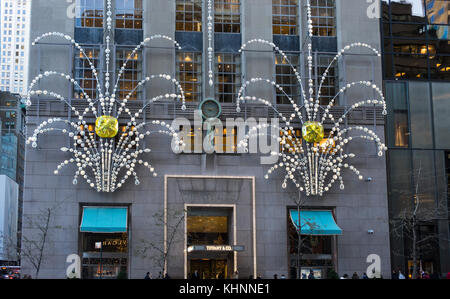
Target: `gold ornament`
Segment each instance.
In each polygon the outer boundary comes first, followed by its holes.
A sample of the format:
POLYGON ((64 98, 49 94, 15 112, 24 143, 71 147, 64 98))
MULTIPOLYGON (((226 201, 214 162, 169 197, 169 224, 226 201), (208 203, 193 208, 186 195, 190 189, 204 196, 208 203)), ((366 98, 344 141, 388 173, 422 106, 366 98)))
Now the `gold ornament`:
POLYGON ((118 133, 119 128, 117 119, 111 116, 107 116, 105 115, 97 118, 95 125, 95 131, 98 136, 102 138, 111 138, 115 137, 118 133))
POLYGON ((304 123, 303 127, 302 128, 302 135, 305 141, 309 143, 317 143, 321 142, 325 135, 323 126, 321 123, 308 121, 309 122, 304 123))

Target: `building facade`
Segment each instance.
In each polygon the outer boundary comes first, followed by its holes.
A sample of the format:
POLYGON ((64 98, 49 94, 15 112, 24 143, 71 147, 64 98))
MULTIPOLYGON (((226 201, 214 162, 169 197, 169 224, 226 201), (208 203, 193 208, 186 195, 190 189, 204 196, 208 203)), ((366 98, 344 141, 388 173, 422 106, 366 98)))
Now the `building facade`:
POLYGON ((30 28, 30 16, 31 0, 3 0, 0 2, 1 8, 1 18, 0 22, 1 28, 1 55, 0 90, 20 94, 26 94, 26 88, 28 84, 28 60, 30 28))
MULTIPOLYGON (((187 278, 196 271, 204 278, 229 278, 238 270, 240 278, 257 277, 272 278, 274 274, 297 278, 296 230, 291 219, 298 193, 294 186, 282 187, 283 178, 277 175, 265 181, 264 175, 271 166, 260 164, 260 155, 241 154, 236 149, 237 134, 224 142, 225 154, 216 145, 214 154, 195 151, 196 137, 202 134, 193 130, 191 135, 193 152, 175 154, 171 151, 169 138, 161 137, 151 140, 152 153, 144 154, 158 173, 156 177, 138 168, 140 182, 127 182, 115 193, 97 193, 85 183, 74 182, 73 171, 67 168, 54 177, 53 170, 68 157, 60 148, 71 144, 69 138, 56 134, 39 137, 37 148, 26 147, 24 214, 31 217, 39 215, 44 208, 54 211, 39 278, 65 278, 68 254, 79 254, 81 261, 83 278, 118 277, 142 278, 147 271, 156 276, 165 269, 172 278, 187 278), (114 224, 95 225, 100 215, 114 215, 114 224), (103 245, 101 258, 95 242, 103 245), (161 257, 161 250, 168 252, 168 258, 161 257), (115 225, 113 233, 107 228, 115 225)), ((117 97, 123 98, 137 87, 128 100, 137 110, 143 107, 145 100, 174 91, 172 84, 160 81, 141 87, 139 81, 150 75, 167 74, 178 80, 185 92, 187 109, 183 111, 180 104, 164 101, 155 103, 145 111, 144 121, 159 119, 168 122, 179 116, 194 120, 196 111, 204 99, 211 98, 221 113, 220 118, 270 118, 269 111, 260 105, 245 104, 240 112, 235 112, 239 88, 251 78, 267 78, 277 82, 290 97, 301 105, 301 97, 295 74, 283 57, 273 54, 271 47, 253 46, 242 53, 238 50, 249 40, 262 39, 273 42, 284 51, 303 76, 307 75, 304 47, 307 26, 304 1, 252 0, 178 1, 172 0, 132 1, 116 0, 112 2, 114 45, 111 56, 117 70, 129 59, 118 86, 117 97), (174 39, 181 45, 181 51, 166 41, 153 40, 137 52, 132 52, 134 45, 155 34, 162 34, 174 39), (213 21, 214 34, 208 35, 208 20, 213 21)), ((334 188, 324 196, 308 198, 302 209, 308 212, 323 212, 336 222, 342 233, 303 236, 308 247, 302 250, 302 271, 324 278, 333 269, 341 275, 367 272, 369 254, 380 256, 381 274, 390 277, 389 228, 387 206, 386 169, 383 158, 378 157, 376 145, 357 141, 347 149, 360 154, 353 164, 371 180, 361 181, 349 172, 343 175, 346 182, 345 190, 334 188)), ((76 42, 85 48, 86 56, 64 40, 50 37, 31 49, 30 82, 43 70, 72 74, 79 87, 68 84, 65 78, 55 77, 37 82, 39 90, 51 90, 70 99, 73 106, 87 107, 85 97, 98 98, 97 82, 86 57, 98 68, 105 67, 104 38, 107 1, 79 0, 72 5, 56 0, 34 0, 32 6, 31 25, 33 29, 32 40, 44 33, 58 31, 74 37, 76 42), (43 15, 49 16, 50 22, 44 21, 43 15)), ((354 42, 363 42, 380 49, 378 21, 367 18, 365 3, 356 0, 336 1, 317 1, 312 1, 314 78, 325 70, 338 49, 354 42), (358 27, 348 20, 358 18, 358 27)), ((366 80, 382 86, 381 60, 365 51, 356 51, 331 67, 321 89, 325 104, 348 82, 366 80)), ((74 118, 65 105, 43 94, 33 98, 27 117, 28 136, 43 121, 51 117, 74 118)), ((378 109, 364 107, 353 113, 348 123, 370 126, 379 136, 384 136, 384 117, 378 109)), ((289 113, 286 97, 271 85, 249 84, 246 94, 263 98, 289 113)), ((375 94, 357 88, 342 95, 332 109, 337 115, 343 108, 375 94)), ((24 224, 24 236, 30 237, 36 234, 34 227, 24 224)), ((33 274, 32 264, 22 260, 22 272, 33 274)), ((89 119, 87 125, 93 124, 96 119, 89 119)), ((294 131, 301 130, 297 123, 294 131)))
MULTIPOLYGON (((14 229, 18 234, 18 243, 13 249, 20 248, 22 219, 24 176, 25 150, 25 108, 21 101, 21 97, 17 94, 12 94, 8 92, 0 92, 0 124, 1 128, 0 141, 0 175, 4 175, 15 182, 18 187, 17 198, 14 198, 14 205, 5 204, 5 209, 9 207, 18 210, 11 212, 17 222, 14 229)), ((4 191, 9 192, 8 187, 4 191)), ((9 197, 9 193, 4 195, 9 197)))
POLYGON ((449 157, 449 144, 446 137, 449 133, 447 115, 450 94, 449 75, 450 52, 448 31, 450 19, 450 3, 446 1, 382 1, 382 27, 385 93, 390 111, 387 124, 387 142, 389 149, 388 161, 389 183, 389 195, 391 226, 391 248, 392 266, 412 276, 414 255, 416 256, 418 269, 437 274, 447 273, 450 268, 448 199, 449 157), (410 221, 416 209, 417 224, 412 225, 410 221), (412 232, 413 226, 416 233, 416 242, 414 242, 412 232), (416 255, 413 250, 413 243, 416 243, 416 255))

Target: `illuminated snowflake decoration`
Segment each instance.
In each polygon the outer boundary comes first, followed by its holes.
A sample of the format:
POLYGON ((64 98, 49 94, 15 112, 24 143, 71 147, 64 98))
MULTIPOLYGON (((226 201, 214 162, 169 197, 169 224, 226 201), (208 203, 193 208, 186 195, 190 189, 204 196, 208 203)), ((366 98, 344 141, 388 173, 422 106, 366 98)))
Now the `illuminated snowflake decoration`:
POLYGON ((147 123, 140 120, 143 113, 150 104, 162 100, 172 100, 182 102, 182 110, 186 110, 184 92, 178 81, 171 76, 166 74, 152 75, 139 82, 136 87, 123 99, 117 98, 119 82, 127 65, 135 54, 148 43, 155 39, 162 39, 171 42, 176 48, 181 49, 178 43, 170 37, 163 35, 154 35, 147 38, 133 50, 117 75, 117 81, 114 86, 110 83, 112 75, 111 66, 111 45, 113 33, 112 26, 112 11, 111 0, 107 0, 105 61, 106 65, 104 84, 100 84, 98 73, 93 63, 86 54, 85 50, 70 36, 57 32, 49 32, 38 37, 33 41, 33 46, 42 39, 50 37, 57 37, 68 41, 78 49, 83 57, 87 60, 97 83, 98 99, 91 99, 75 79, 68 74, 52 71, 47 71, 33 79, 29 87, 27 97, 27 106, 32 106, 31 97, 42 95, 55 98, 66 104, 76 117, 75 121, 59 118, 51 118, 37 126, 32 136, 27 139, 27 144, 31 144, 34 149, 38 147, 38 135, 59 131, 73 139, 73 146, 69 148, 63 146, 60 151, 70 153, 71 157, 58 165, 53 174, 57 175, 66 165, 75 165, 77 169, 74 176, 73 184, 78 184, 78 178, 84 179, 90 187, 95 189, 99 192, 113 192, 122 187, 129 178, 134 177, 136 186, 140 184, 136 169, 137 165, 144 165, 154 176, 158 176, 152 165, 140 158, 143 154, 152 152, 150 148, 145 148, 144 141, 146 137, 156 134, 161 134, 172 137, 175 150, 184 146, 183 142, 176 131, 165 121, 153 120, 147 123), (67 80, 81 91, 89 106, 83 111, 79 111, 64 97, 54 92, 46 90, 34 90, 35 85, 44 78, 50 78, 58 75, 67 80), (136 113, 132 114, 127 106, 136 90, 154 79, 166 80, 174 84, 178 93, 161 95, 146 101, 142 108, 136 113), (89 128, 87 118, 96 118, 95 134, 89 128), (118 125, 122 115, 126 116, 126 125, 118 133, 118 125), (155 128, 148 131, 148 127, 155 128), (114 138, 119 134, 118 139, 114 138))
POLYGON ((270 79, 254 78, 244 83, 239 91, 236 112, 241 112, 241 102, 259 102, 273 109, 278 116, 281 126, 269 125, 259 125, 250 129, 247 135, 237 144, 248 153, 249 139, 255 136, 266 136, 265 130, 271 127, 280 130, 280 134, 270 136, 279 142, 282 150, 271 155, 278 155, 281 160, 267 171, 265 178, 269 179, 270 175, 278 170, 284 171, 285 176, 281 187, 286 188, 288 182, 292 182, 300 192, 304 192, 308 196, 321 196, 331 190, 332 186, 339 181, 341 190, 345 189, 342 173, 344 169, 350 169, 360 180, 364 180, 364 176, 349 161, 357 155, 344 153, 344 149, 347 144, 357 139, 361 139, 376 143, 378 150, 378 155, 382 157, 387 148, 374 131, 362 126, 346 126, 344 122, 352 110, 363 106, 374 105, 383 107, 383 115, 387 114, 385 99, 380 88, 369 81, 360 81, 347 84, 333 97, 326 108, 320 106, 321 90, 330 69, 345 53, 354 48, 367 48, 378 56, 381 56, 379 52, 368 44, 362 43, 353 43, 340 50, 321 77, 318 93, 314 93, 312 45, 313 30, 310 1, 308 0, 307 7, 309 40, 308 45, 308 69, 309 75, 307 94, 298 71, 290 62, 286 54, 273 43, 262 39, 253 39, 244 44, 239 52, 243 52, 250 44, 258 43, 270 46, 290 65, 298 81, 305 104, 300 106, 284 92, 280 85, 270 79), (248 86, 258 82, 262 82, 270 84, 279 90, 290 102, 294 110, 292 115, 284 115, 276 110, 270 101, 260 98, 243 95, 248 86), (339 119, 335 119, 331 112, 331 108, 340 95, 357 86, 362 86, 375 91, 377 95, 375 99, 364 100, 351 106, 339 119), (324 138, 324 125, 329 119, 333 124, 328 138, 324 138), (295 135, 293 122, 299 122, 302 126, 302 137, 295 135), (319 115, 323 108, 323 116, 319 115))

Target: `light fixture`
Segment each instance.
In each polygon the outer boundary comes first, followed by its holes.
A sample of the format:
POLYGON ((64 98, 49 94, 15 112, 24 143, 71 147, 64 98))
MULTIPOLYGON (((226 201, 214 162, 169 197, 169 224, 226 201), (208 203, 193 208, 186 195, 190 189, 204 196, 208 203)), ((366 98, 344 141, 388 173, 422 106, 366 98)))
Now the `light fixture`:
POLYGON ((105 39, 105 67, 104 82, 100 83, 100 78, 92 60, 92 50, 87 56, 85 51, 71 36, 56 32, 46 33, 36 38, 32 44, 33 46, 42 39, 52 36, 62 38, 68 41, 80 51, 80 56, 87 61, 97 84, 98 99, 91 99, 77 81, 67 74, 53 71, 47 71, 34 78, 29 87, 27 97, 27 106, 32 105, 31 96, 43 96, 56 98, 66 104, 72 113, 72 119, 52 118, 39 124, 27 141, 33 148, 37 148, 38 136, 47 133, 61 132, 72 139, 72 147, 62 147, 61 151, 68 154, 67 159, 58 165, 53 174, 59 174, 62 169, 70 164, 75 165, 77 169, 74 175, 73 184, 78 184, 78 178, 84 179, 89 186, 100 192, 113 192, 122 187, 129 178, 134 178, 136 186, 141 184, 135 169, 140 165, 144 165, 154 176, 158 176, 153 166, 140 156, 152 151, 144 146, 144 140, 149 136, 156 134, 162 134, 173 138, 175 149, 185 146, 179 138, 178 134, 167 122, 156 120, 147 123, 142 120, 142 114, 150 104, 162 100, 173 100, 182 102, 182 110, 186 109, 184 92, 179 82, 172 76, 166 74, 152 75, 140 81, 132 91, 124 98, 117 98, 120 79, 124 73, 129 61, 138 58, 138 51, 155 38, 171 41, 178 49, 182 49, 177 42, 168 36, 157 34, 144 39, 135 49, 126 55, 127 59, 118 73, 115 85, 111 84, 112 73, 111 62, 111 45, 113 38, 112 21, 112 9, 111 0, 107 0, 107 19, 105 39), (67 80, 81 91, 81 98, 85 99, 88 106, 81 112, 64 97, 54 92, 46 90, 33 90, 40 80, 57 76, 67 80), (134 113, 128 108, 128 104, 137 90, 148 82, 156 79, 169 81, 174 84, 178 92, 157 96, 144 103, 143 107, 134 113), (88 118, 95 118, 95 135, 92 125, 87 123, 88 118), (121 135, 116 137, 119 131, 119 124, 122 120, 126 124, 121 127, 121 135))
POLYGON ((348 126, 345 121, 353 110, 363 106, 382 106, 384 115, 388 114, 384 96, 381 89, 372 82, 364 80, 353 82, 342 86, 337 94, 331 99, 326 107, 320 106, 322 87, 333 64, 338 62, 346 52, 354 48, 363 48, 368 49, 380 57, 380 53, 376 49, 365 43, 357 42, 346 46, 338 52, 320 78, 317 95, 314 84, 312 47, 313 29, 310 0, 307 0, 308 29, 307 60, 307 88, 304 88, 304 83, 299 71, 294 67, 285 53, 275 43, 260 39, 253 39, 244 44, 238 52, 242 52, 251 45, 257 43, 270 46, 292 68, 292 72, 296 77, 300 87, 304 105, 300 106, 290 97, 286 93, 281 86, 271 79, 253 78, 243 83, 239 91, 236 112, 241 113, 241 102, 255 102, 264 104, 274 110, 281 127, 267 124, 256 126, 250 129, 247 135, 237 145, 248 153, 249 139, 254 136, 267 134, 267 129, 272 128, 281 130, 281 136, 272 136, 277 138, 283 149, 279 152, 273 152, 272 155, 280 157, 278 162, 269 169, 264 178, 268 179, 276 170, 283 170, 285 175, 282 184, 282 188, 287 188, 288 181, 292 182, 300 192, 304 192, 308 196, 322 196, 331 190, 337 182, 341 190, 345 189, 343 171, 348 169, 356 175, 359 180, 364 180, 362 173, 350 162, 357 154, 345 152, 346 145, 358 139, 374 142, 378 147, 378 156, 382 157, 387 148, 373 130, 362 126, 348 126), (291 114, 286 115, 278 111, 271 101, 253 96, 245 95, 246 87, 259 82, 266 83, 271 85, 278 90, 289 100, 293 109, 291 114), (338 117, 332 114, 331 108, 334 106, 336 99, 347 91, 356 87, 364 87, 377 94, 375 98, 358 102, 354 104, 338 117), (295 134, 290 134, 294 129, 294 123, 301 123, 304 144, 295 134), (326 122, 331 122, 332 126, 328 139, 333 141, 324 144, 324 127, 326 122), (297 142, 293 142, 294 137, 297 142))

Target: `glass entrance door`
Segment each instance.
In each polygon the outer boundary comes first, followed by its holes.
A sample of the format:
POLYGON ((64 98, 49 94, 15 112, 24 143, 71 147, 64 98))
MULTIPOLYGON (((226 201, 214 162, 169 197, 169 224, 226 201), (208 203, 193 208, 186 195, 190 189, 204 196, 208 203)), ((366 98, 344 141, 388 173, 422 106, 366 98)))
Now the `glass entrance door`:
POLYGON ((227 264, 227 260, 207 259, 194 259, 190 261, 190 273, 191 277, 196 270, 198 272, 201 279, 227 279, 228 268, 227 264))

